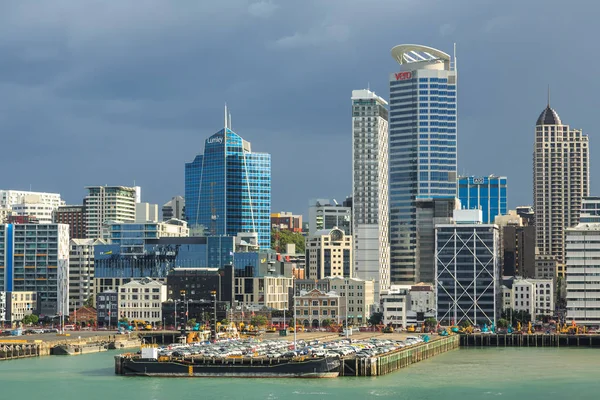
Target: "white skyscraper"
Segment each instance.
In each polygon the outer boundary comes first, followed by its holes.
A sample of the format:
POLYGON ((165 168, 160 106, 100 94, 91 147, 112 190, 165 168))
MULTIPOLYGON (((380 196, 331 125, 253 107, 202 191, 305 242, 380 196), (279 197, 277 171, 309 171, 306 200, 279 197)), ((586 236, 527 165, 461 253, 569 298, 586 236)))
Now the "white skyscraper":
POLYGON ((93 239, 102 238, 102 226, 106 221, 127 222, 135 222, 136 218, 136 188, 119 186, 94 186, 92 187, 87 187, 89 193, 84 200, 84 220, 86 227, 86 234, 87 238, 93 239))
POLYGON ((355 276, 361 279, 375 281, 375 298, 379 298, 380 291, 388 289, 390 284, 390 252, 388 236, 388 114, 385 100, 369 90, 353 90, 352 97, 353 187, 352 217, 354 242, 354 268, 355 276))
POLYGON ((534 151, 533 155, 534 167, 533 175, 536 235, 536 243, 541 255, 552 255, 560 262, 564 262, 564 237, 565 229, 577 225, 582 204, 582 198, 589 195, 589 149, 588 136, 583 134, 581 130, 574 130, 562 123, 557 113, 548 105, 536 121, 534 151))

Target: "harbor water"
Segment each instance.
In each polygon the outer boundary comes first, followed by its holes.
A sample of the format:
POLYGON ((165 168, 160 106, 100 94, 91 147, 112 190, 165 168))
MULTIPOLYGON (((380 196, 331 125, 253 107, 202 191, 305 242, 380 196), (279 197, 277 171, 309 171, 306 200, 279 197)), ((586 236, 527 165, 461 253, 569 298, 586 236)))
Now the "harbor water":
POLYGON ((600 349, 570 348, 485 348, 456 350, 435 357, 382 377, 315 379, 237 379, 215 378, 156 378, 115 376, 113 358, 117 351, 112 351, 75 357, 53 356, 0 362, 0 398, 7 399, 22 397, 50 400, 93 400, 119 398, 130 400, 195 400, 199 398, 220 399, 355 399, 378 398, 421 400, 446 398, 463 400, 495 398, 564 399, 576 394, 578 398, 596 398, 600 389, 598 378, 600 374, 600 349))

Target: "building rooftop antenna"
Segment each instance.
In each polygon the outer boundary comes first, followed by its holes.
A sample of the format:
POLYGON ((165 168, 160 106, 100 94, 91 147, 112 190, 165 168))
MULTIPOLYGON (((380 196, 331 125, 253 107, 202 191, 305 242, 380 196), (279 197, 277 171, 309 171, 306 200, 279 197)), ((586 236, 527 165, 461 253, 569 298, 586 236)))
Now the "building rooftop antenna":
POLYGON ((550 107, 550 86, 548 83, 547 96, 547 105, 549 109, 550 107))

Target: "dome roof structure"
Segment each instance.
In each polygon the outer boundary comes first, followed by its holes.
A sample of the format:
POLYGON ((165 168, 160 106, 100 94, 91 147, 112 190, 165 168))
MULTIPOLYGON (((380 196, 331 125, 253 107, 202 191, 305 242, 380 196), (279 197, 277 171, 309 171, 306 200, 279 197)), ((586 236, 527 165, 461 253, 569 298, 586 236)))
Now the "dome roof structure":
POLYGON ((536 122, 536 126, 543 125, 562 125, 561 120, 556 111, 548 105, 543 111, 540 115, 536 122))

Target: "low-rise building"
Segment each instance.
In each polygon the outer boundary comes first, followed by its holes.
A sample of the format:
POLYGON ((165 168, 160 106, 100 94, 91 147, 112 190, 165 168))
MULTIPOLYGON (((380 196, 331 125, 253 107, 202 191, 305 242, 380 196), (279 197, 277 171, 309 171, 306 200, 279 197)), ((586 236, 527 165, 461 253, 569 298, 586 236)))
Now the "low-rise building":
POLYGON ((130 320, 142 320, 147 321, 151 324, 159 324, 162 320, 162 304, 167 298, 167 288, 163 283, 147 278, 143 278, 138 280, 133 280, 123 285, 119 289, 119 306, 118 310, 120 318, 126 318, 130 320))
POLYGON ((363 280, 355 278, 350 278, 334 277, 328 278, 331 282, 330 289, 339 295, 340 299, 340 318, 347 318, 348 325, 361 326, 366 325, 375 305, 374 291, 376 283, 372 280, 363 280))
POLYGON ((20 322, 26 315, 37 314, 37 297, 35 292, 27 291, 17 292, 0 292, 0 325, 14 325, 20 322))
POLYGON ((524 279, 519 277, 511 278, 506 276, 503 280, 502 290, 503 298, 503 306, 504 310, 511 309, 517 312, 523 311, 529 313, 533 321, 539 320, 544 316, 552 316, 554 311, 554 285, 552 279, 524 279))
POLYGON ((332 291, 327 293, 316 289, 309 291, 301 291, 299 295, 295 297, 295 308, 296 324, 315 328, 324 327, 324 321, 340 324, 340 297, 337 293, 332 291))
POLYGON ((108 327, 117 325, 118 319, 119 319, 118 308, 119 301, 118 300, 118 293, 113 290, 109 290, 98 294, 96 298, 97 321, 99 326, 103 326, 108 327))
POLYGON ((234 298, 239 305, 265 307, 270 309, 283 310, 288 309, 288 298, 290 289, 293 287, 293 278, 289 277, 277 276, 249 277, 236 277, 234 278, 235 284, 234 298))
POLYGON ((406 328, 408 324, 407 319, 408 300, 410 288, 410 286, 398 285, 392 285, 390 289, 382 291, 380 297, 380 308, 383 314, 383 324, 387 326, 391 326, 395 328, 406 328))
POLYGON ((69 315, 69 321, 74 323, 78 323, 83 326, 97 326, 97 312, 96 308, 84 306, 72 311, 69 315))

